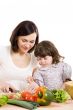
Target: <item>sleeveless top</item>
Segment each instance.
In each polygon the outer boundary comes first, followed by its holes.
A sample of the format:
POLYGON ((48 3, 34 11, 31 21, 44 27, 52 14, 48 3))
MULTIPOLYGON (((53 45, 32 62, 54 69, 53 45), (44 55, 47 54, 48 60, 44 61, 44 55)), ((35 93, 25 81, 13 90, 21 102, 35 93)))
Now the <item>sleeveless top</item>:
MULTIPOLYGON (((19 82, 21 86, 21 82, 23 86, 23 83, 26 79, 27 77, 32 75, 33 68, 37 65, 35 64, 37 64, 36 59, 33 54, 32 52, 31 55, 31 60, 29 64, 26 68, 21 68, 15 65, 12 60, 10 53, 10 48, 11 50, 10 46, 6 46, 8 47, 0 47, 0 81, 7 81, 7 82, 12 84, 16 87, 15 85, 18 85, 19 82)), ((25 86, 25 83, 24 84, 25 86)))

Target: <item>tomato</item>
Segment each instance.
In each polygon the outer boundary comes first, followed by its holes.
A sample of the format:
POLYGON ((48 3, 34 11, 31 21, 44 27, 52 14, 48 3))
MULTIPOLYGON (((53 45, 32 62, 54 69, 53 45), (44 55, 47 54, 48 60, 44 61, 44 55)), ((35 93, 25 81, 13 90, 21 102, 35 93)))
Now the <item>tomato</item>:
POLYGON ((22 97, 24 98, 28 97, 29 98, 32 94, 31 93, 27 91, 23 91, 21 94, 22 97))
POLYGON ((34 101, 34 97, 32 96, 30 96, 29 99, 29 101, 34 101))
POLYGON ((33 95, 34 102, 36 102, 38 97, 35 95, 33 95))
POLYGON ((21 95, 23 100, 34 101, 35 100, 33 95, 29 92, 27 91, 25 91, 21 93, 21 95))

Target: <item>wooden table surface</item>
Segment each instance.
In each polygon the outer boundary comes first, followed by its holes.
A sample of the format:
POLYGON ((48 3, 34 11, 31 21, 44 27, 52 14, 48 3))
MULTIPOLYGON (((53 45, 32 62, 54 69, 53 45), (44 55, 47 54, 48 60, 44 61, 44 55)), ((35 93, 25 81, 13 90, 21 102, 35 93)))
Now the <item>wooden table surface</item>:
MULTIPOLYGON (((37 108, 36 110, 73 110, 73 100, 70 100, 70 101, 63 103, 53 103, 53 102, 48 106, 46 106, 42 107, 42 106, 37 108)), ((26 109, 21 107, 10 105, 6 105, 2 107, 0 107, 0 110, 28 110, 26 109)))

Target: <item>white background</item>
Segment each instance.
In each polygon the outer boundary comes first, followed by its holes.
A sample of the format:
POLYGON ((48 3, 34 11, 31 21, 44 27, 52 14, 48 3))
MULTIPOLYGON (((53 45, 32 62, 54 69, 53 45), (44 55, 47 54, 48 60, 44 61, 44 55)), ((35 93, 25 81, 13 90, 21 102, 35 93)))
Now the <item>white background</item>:
MULTIPOLYGON (((73 69, 73 53, 72 51, 73 43, 72 39, 73 35, 73 2, 72 2, 73 0, 0 0, 0 45, 9 45, 9 39, 12 31, 18 23, 24 20, 32 20, 37 26, 39 30, 40 37, 40 41, 43 40, 49 40, 53 42, 55 44, 61 55, 65 56, 65 61, 71 65, 73 69)), ((73 76, 72 74, 72 78, 73 80, 73 76)))

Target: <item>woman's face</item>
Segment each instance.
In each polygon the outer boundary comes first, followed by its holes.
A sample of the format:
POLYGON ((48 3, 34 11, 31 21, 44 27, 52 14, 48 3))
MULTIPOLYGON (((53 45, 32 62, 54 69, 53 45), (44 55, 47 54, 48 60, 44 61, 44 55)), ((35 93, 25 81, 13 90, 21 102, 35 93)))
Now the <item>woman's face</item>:
POLYGON ((28 53, 29 50, 35 45, 36 37, 36 33, 32 33, 32 34, 25 36, 21 36, 18 38, 18 42, 19 52, 23 54, 24 53, 28 53))

